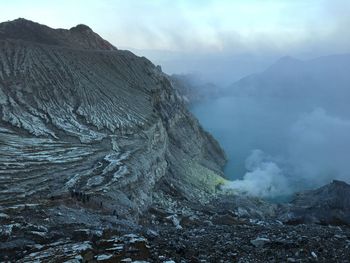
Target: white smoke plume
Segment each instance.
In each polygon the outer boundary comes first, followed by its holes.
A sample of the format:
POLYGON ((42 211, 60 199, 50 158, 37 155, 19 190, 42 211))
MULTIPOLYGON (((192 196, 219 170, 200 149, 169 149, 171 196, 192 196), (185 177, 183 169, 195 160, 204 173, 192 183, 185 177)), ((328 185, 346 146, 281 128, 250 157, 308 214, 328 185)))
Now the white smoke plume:
POLYGON ((288 186, 288 180, 284 174, 281 168, 274 162, 270 156, 266 155, 263 151, 257 149, 252 151, 251 155, 247 158, 245 163, 247 172, 241 180, 235 180, 228 184, 226 187, 249 195, 261 197, 268 198, 279 196, 289 195, 291 193, 291 189, 288 186))

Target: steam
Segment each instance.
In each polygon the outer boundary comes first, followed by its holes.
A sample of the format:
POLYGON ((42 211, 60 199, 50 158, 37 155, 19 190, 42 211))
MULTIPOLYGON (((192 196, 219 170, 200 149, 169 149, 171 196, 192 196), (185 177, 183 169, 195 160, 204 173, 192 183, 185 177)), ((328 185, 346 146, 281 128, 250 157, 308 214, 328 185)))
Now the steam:
POLYGON ((276 163, 272 161, 271 157, 267 155, 262 151, 257 149, 252 151, 251 155, 247 158, 245 163, 247 171, 242 180, 236 180, 229 183, 226 187, 249 195, 261 197, 268 198, 279 196, 288 195, 291 193, 291 189, 288 186, 288 179, 284 174, 282 170, 276 163))
POLYGON ((334 179, 349 181, 350 177, 348 173, 349 169, 348 156, 350 156, 350 120, 330 115, 324 108, 317 108, 310 112, 301 115, 299 119, 292 124, 288 132, 286 143, 286 150, 284 158, 275 158, 265 153, 261 150, 253 150, 246 160, 245 165, 246 172, 242 179, 232 181, 226 187, 245 194, 266 198, 274 198, 280 196, 288 196, 297 190, 301 190, 307 188, 314 188, 328 183, 334 179))

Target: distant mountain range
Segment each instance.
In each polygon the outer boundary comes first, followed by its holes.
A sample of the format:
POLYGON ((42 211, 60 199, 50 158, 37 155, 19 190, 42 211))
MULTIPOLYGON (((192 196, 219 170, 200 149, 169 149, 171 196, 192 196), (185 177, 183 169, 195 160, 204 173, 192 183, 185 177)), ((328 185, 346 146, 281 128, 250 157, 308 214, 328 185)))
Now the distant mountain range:
POLYGON ((335 55, 320 57, 315 59, 303 61, 290 57, 283 57, 263 72, 249 75, 232 84, 227 90, 227 94, 238 96, 261 96, 290 99, 294 99, 308 103, 310 107, 315 106, 310 104, 322 104, 326 106, 332 107, 334 102, 341 103, 347 103, 350 98, 350 89, 349 85, 350 81, 350 54, 344 54, 342 55, 335 55))

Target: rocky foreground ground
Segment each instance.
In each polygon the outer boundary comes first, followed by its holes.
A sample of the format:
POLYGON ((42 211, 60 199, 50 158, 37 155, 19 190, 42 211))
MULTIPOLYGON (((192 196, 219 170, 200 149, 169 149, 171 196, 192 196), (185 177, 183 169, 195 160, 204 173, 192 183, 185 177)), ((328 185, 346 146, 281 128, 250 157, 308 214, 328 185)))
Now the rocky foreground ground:
POLYGON ((211 225, 199 225, 195 227, 190 226, 183 230, 176 230, 163 227, 159 228, 159 236, 149 242, 151 256, 147 259, 151 262, 162 262, 162 259, 171 259, 177 262, 349 262, 350 256, 350 233, 349 228, 334 227, 328 226, 307 225, 291 226, 263 223, 234 223, 229 221, 232 220, 224 217, 222 222, 211 225))
MULTIPOLYGON (((169 262, 304 262, 349 262, 350 256, 350 228, 337 226, 303 225, 294 226, 286 225, 276 222, 251 222, 244 220, 240 220, 228 214, 211 216, 206 214, 198 213, 191 218, 183 219, 178 227, 171 222, 151 225, 145 228, 130 232, 126 231, 96 232, 78 228, 72 238, 65 238, 51 243, 38 233, 33 232, 42 242, 24 247, 22 251, 14 251, 1 255, 1 261, 22 262, 169 262)), ((170 220, 165 218, 161 220, 170 220)), ((16 231, 16 225, 13 230, 16 231)))
MULTIPOLYGON (((41 212, 38 208, 31 207, 23 208, 21 216, 12 214, 11 219, 5 214, 1 215, 1 228, 0 261, 19 262, 170 262, 350 262, 350 227, 345 225, 337 226, 314 224, 303 224, 293 225, 269 218, 267 208, 274 209, 257 200, 256 206, 250 203, 249 210, 240 209, 225 209, 225 201, 217 200, 204 206, 187 202, 180 202, 162 197, 163 204, 155 203, 140 220, 140 224, 132 225, 121 221, 112 228, 87 228, 83 225, 58 225, 52 226, 35 224, 30 223, 30 214, 41 212)), ((42 217, 46 216, 44 211, 42 217)))

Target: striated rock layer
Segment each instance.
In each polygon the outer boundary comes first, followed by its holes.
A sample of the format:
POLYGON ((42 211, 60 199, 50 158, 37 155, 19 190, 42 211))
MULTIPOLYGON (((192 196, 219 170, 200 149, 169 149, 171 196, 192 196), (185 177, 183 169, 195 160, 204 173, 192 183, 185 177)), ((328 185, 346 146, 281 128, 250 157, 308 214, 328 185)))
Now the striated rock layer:
POLYGON ((80 224, 93 227, 109 227, 124 220, 136 222, 139 216, 151 203, 153 195, 160 199, 162 195, 175 193, 185 198, 206 201, 206 193, 210 194, 221 181, 222 168, 225 163, 224 153, 213 137, 203 130, 196 119, 189 113, 180 97, 175 92, 167 75, 145 58, 138 57, 130 52, 118 50, 86 26, 80 25, 69 30, 54 29, 22 19, 0 24, 0 212, 13 218, 20 215, 30 214, 31 222, 46 228, 59 224, 80 224))

